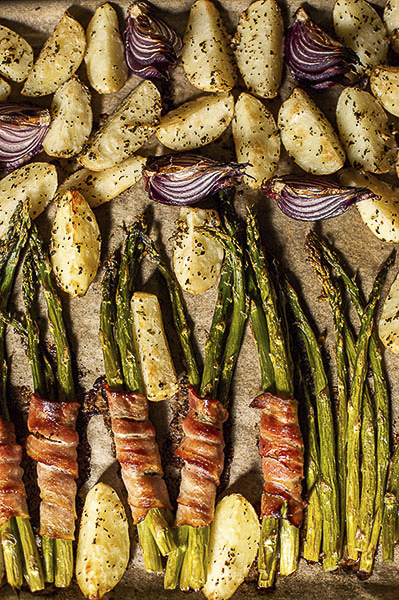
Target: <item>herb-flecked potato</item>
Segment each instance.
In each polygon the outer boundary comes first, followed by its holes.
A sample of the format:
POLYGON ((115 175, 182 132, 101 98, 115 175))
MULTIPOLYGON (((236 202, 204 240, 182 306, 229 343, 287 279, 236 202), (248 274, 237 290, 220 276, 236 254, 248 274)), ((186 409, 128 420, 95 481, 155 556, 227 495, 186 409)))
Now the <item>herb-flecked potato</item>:
POLYGON ((388 35, 391 45, 393 49, 396 53, 399 53, 399 0, 388 0, 385 6, 383 15, 383 19, 388 35))
POLYGON ((388 112, 396 116, 399 116, 399 67, 380 65, 374 68, 370 76, 370 86, 373 94, 388 112))
POLYGON ((21 36, 7 27, 0 25, 0 74, 16 82, 21 82, 25 80, 33 64, 33 51, 29 43, 21 36))
POLYGON ((8 82, 1 78, 0 79, 0 101, 5 101, 8 97, 11 92, 11 87, 8 82))

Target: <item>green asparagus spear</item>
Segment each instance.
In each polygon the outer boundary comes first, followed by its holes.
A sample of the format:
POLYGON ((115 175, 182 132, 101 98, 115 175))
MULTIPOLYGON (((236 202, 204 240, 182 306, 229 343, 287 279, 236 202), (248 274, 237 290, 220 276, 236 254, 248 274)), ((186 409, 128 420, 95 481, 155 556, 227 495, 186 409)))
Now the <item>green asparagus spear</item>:
POLYGON ((382 552, 384 561, 392 561, 394 553, 394 546, 399 537, 399 521, 398 517, 399 499, 399 444, 397 444, 392 458, 389 479, 387 489, 384 500, 384 509, 382 525, 382 552))

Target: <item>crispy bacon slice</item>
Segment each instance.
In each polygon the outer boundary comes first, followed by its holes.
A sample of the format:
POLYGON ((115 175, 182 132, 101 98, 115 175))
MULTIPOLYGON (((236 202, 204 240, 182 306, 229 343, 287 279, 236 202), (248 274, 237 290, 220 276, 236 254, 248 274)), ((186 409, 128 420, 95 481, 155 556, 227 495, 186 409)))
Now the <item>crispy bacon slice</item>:
POLYGON ((148 419, 148 402, 145 396, 134 392, 121 392, 111 391, 106 385, 106 394, 111 417, 111 424, 114 435, 117 459, 121 466, 122 478, 128 493, 128 500, 131 510, 134 524, 141 522, 151 508, 171 508, 168 492, 165 484, 159 451, 154 427, 148 419))
POLYGON ((27 454, 37 462, 38 483, 40 490, 41 503, 40 508, 40 534, 47 537, 73 540, 76 516, 75 507, 76 485, 75 480, 78 475, 77 453, 76 449, 79 441, 78 435, 75 429, 79 406, 78 402, 57 402, 45 400, 36 394, 31 394, 28 421, 28 428, 31 434, 27 439, 27 454))
POLYGON ((11 517, 20 517, 29 518, 28 508, 26 502, 26 494, 24 485, 22 480, 23 470, 20 465, 22 454, 22 448, 16 442, 13 423, 6 420, 0 419, 0 527, 4 525, 11 517))
POLYGON ((213 521, 216 492, 224 466, 224 444, 222 427, 228 416, 228 412, 219 401, 200 397, 195 393, 193 389, 189 387, 189 413, 183 421, 183 427, 184 437, 175 453, 180 458, 184 460, 176 519, 176 526, 188 525, 196 527, 202 527, 208 525, 213 521))
POLYGON ((281 518, 281 511, 283 504, 287 502, 287 517, 291 524, 297 527, 301 525, 303 516, 302 487, 301 482, 303 478, 303 458, 304 448, 298 420, 297 401, 292 399, 281 398, 268 392, 264 392, 256 397, 251 403, 251 407, 261 409, 259 453, 262 457, 262 462, 264 481, 261 509, 261 517, 281 518))

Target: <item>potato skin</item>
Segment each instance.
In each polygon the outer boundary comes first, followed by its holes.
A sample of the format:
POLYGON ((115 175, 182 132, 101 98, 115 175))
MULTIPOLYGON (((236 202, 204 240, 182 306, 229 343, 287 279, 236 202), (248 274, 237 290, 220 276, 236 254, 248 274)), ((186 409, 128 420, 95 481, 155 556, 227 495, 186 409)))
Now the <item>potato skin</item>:
POLYGON ((370 76, 370 87, 373 94, 379 101, 387 111, 395 116, 399 116, 399 67, 394 67, 381 65, 374 68, 370 76))
POLYGON ((0 25, 0 74, 16 82, 21 82, 25 80, 33 64, 33 50, 29 43, 21 36, 7 27, 0 25))

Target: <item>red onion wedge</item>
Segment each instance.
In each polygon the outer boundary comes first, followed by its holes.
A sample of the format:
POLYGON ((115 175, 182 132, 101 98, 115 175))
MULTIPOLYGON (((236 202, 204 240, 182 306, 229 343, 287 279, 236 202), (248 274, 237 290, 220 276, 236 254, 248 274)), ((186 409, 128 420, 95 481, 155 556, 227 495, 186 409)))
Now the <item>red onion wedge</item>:
POLYGON ((322 89, 330 87, 336 84, 351 85, 362 76, 357 74, 356 68, 361 66, 359 59, 354 51, 332 38, 312 21, 303 8, 296 12, 294 21, 288 30, 285 42, 285 53, 292 76, 298 81, 306 83, 315 89, 322 89))
POLYGON ((167 80, 169 72, 176 64, 182 48, 182 41, 179 35, 167 24, 161 19, 155 15, 153 5, 143 0, 138 0, 128 8, 127 27, 123 34, 126 62, 130 70, 135 74, 147 79, 158 79, 167 80))
POLYGON ((47 133, 51 121, 50 112, 46 109, 41 109, 27 104, 5 103, 0 103, 0 169, 10 170, 18 167, 26 163, 42 149, 42 143, 47 133))
POLYGON ((314 176, 304 176, 287 175, 278 177, 273 177, 263 184, 262 189, 267 196, 276 201, 281 211, 288 216, 294 219, 304 221, 315 221, 327 219, 341 215, 353 204, 359 201, 372 198, 377 200, 381 198, 366 188, 360 187, 345 187, 323 178, 314 176))
POLYGON ((186 154, 166 155, 159 158, 151 159, 143 169, 143 175, 147 192, 152 200, 165 204, 182 206, 195 204, 207 198, 223 188, 234 186, 240 183, 245 174, 243 170, 246 164, 232 163, 221 163, 208 158, 193 154, 186 154))

